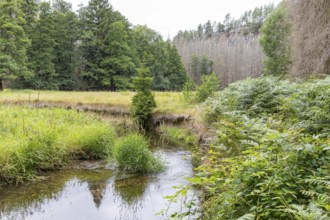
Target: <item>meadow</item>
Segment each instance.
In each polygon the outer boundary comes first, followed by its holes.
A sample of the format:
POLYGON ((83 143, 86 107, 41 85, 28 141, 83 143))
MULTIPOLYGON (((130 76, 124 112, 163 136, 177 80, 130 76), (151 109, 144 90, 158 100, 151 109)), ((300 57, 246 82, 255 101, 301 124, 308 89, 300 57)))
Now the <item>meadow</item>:
MULTIPOLYGON (((129 109, 131 105, 131 100, 135 93, 136 92, 75 92, 53 91, 20 90, 6 90, 0 93, 0 103, 9 102, 36 102, 57 103, 70 104, 74 105, 78 104, 105 105, 121 107, 129 109)), ((156 112, 167 113, 183 113, 192 114, 194 109, 184 103, 182 95, 180 92, 154 92, 155 97, 157 105, 156 112)))

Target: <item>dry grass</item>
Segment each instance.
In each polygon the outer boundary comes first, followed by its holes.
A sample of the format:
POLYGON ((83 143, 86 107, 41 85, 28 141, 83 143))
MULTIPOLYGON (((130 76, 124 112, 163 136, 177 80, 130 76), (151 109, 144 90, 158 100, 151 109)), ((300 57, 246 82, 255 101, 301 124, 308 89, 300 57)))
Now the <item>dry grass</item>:
MULTIPOLYGON (((13 91, 7 90, 0 93, 0 102, 37 102, 35 101, 44 102, 74 104, 82 103, 83 104, 102 105, 121 106, 119 107, 129 108, 131 104, 131 100, 135 93, 133 92, 74 92, 52 91, 41 91, 27 90, 13 91)), ((169 113, 180 113, 193 114, 194 108, 190 106, 185 105, 183 101, 182 94, 178 92, 155 92, 155 96, 157 104, 156 112, 169 113)))

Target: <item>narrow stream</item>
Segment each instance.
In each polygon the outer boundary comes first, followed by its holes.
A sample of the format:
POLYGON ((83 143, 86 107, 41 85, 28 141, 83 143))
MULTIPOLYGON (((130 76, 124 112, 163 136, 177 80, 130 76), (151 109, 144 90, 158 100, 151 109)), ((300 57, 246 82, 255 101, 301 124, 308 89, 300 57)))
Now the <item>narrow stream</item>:
MULTIPOLYGON (((154 151, 159 154, 166 160, 167 168, 163 173, 151 175, 142 175, 122 174, 110 169, 106 169, 95 166, 91 161, 87 169, 75 168, 73 169, 53 172, 49 172, 38 181, 14 187, 8 187, 4 190, 0 192, 0 219, 5 220, 13 219, 17 220, 22 219, 32 220, 51 219, 71 220, 76 219, 93 219, 144 220, 165 219, 166 216, 155 214, 168 208, 168 201, 164 199, 164 196, 172 195, 177 191, 171 187, 188 183, 184 178, 193 176, 193 169, 190 160, 190 151, 178 146, 171 146, 167 143, 164 147, 159 141, 154 151)), ((168 215, 176 211, 180 211, 181 207, 180 202, 176 204, 171 204, 168 215)), ((190 192, 189 196, 192 196, 193 192, 190 192)))

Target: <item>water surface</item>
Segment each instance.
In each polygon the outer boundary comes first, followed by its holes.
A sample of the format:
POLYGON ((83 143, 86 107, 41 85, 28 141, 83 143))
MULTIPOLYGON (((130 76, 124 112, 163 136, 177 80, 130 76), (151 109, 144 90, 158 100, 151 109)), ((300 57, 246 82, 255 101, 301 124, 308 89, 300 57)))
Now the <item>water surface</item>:
MULTIPOLYGON (((157 147, 155 152, 161 154, 166 161, 167 169, 163 172, 159 174, 149 175, 124 174, 110 169, 106 169, 92 166, 87 169, 73 169, 54 172, 50 172, 43 176, 41 180, 15 187, 8 187, 0 192, 0 219, 6 220, 13 219, 17 220, 22 219, 32 220, 53 219, 69 220, 76 219, 101 219, 116 219, 139 220, 146 219, 150 220, 157 219, 165 219, 165 216, 155 214, 161 211, 168 208, 168 203, 164 196, 172 195, 176 190, 171 187, 187 183, 184 177, 189 177, 193 175, 192 166, 190 160, 190 152, 182 147, 175 146, 157 147)), ((176 204, 172 204, 168 214, 181 210, 180 202, 176 204)))

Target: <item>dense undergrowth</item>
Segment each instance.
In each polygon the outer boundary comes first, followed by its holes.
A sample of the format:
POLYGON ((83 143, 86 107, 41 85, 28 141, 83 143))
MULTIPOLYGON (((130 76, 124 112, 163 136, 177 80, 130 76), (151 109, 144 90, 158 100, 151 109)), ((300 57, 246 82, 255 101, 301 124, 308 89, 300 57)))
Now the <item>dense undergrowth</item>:
POLYGON ((330 77, 319 80, 314 80, 303 83, 292 83, 269 77, 255 79, 249 79, 232 84, 213 98, 208 99, 204 104, 205 120, 211 124, 216 134, 216 141, 209 149, 209 164, 198 168, 198 175, 189 181, 205 188, 206 192, 203 199, 203 219, 328 219, 330 208, 330 93, 330 77))

